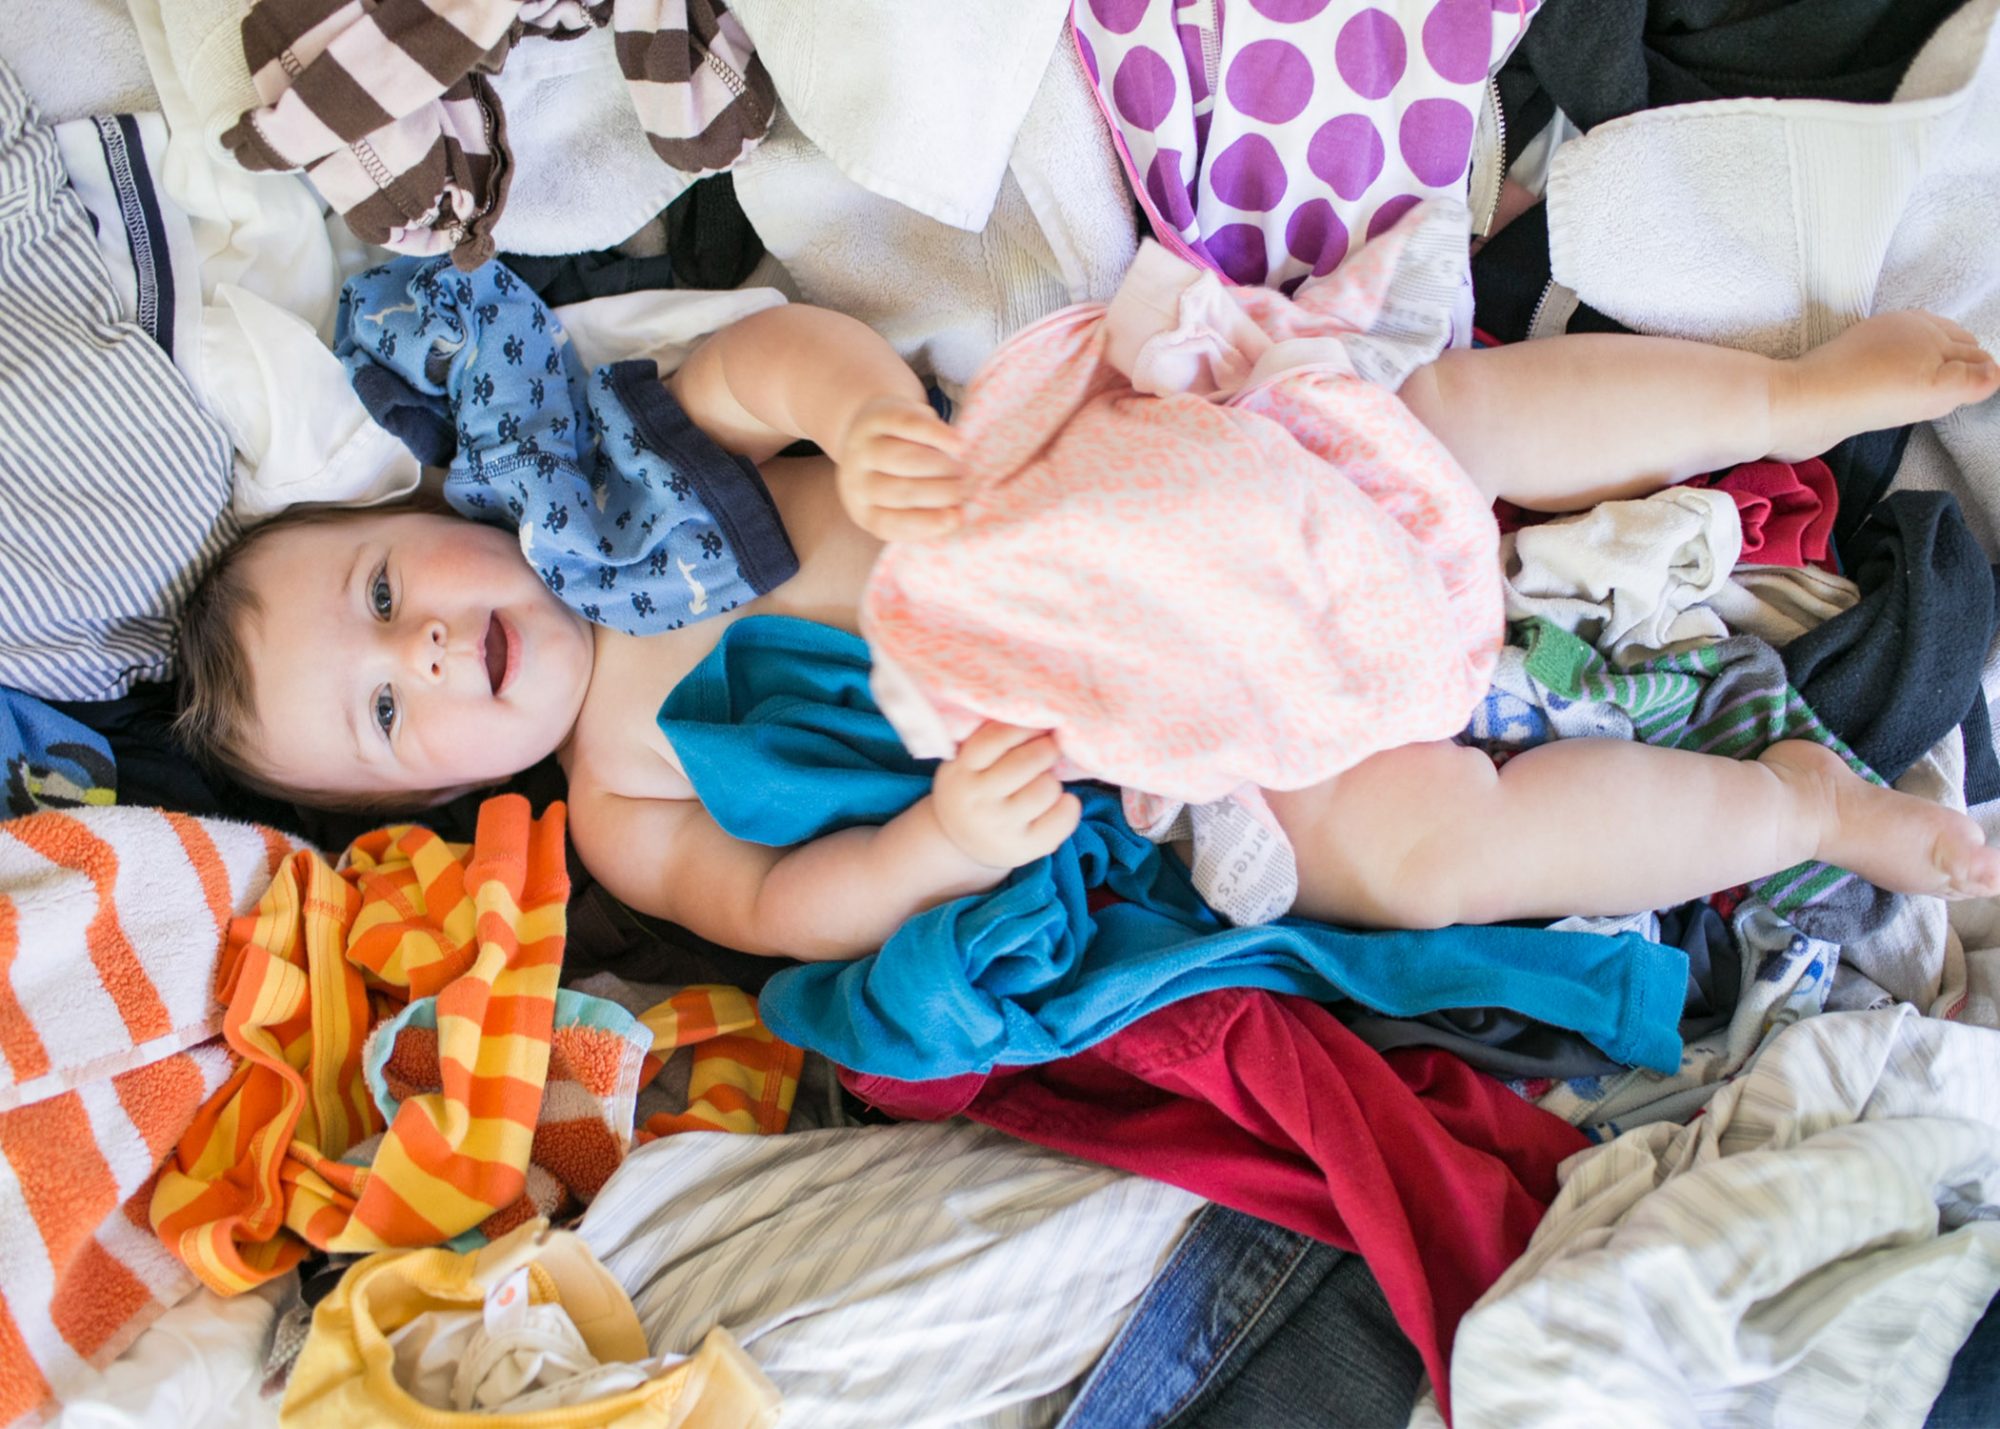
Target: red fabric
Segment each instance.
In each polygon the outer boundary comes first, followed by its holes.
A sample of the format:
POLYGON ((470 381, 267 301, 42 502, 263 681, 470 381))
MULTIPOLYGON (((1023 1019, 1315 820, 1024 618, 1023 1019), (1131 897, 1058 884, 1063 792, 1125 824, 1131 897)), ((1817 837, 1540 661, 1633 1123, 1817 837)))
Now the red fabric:
POLYGON ((1829 560, 1831 532, 1837 515, 1838 494, 1834 475, 1824 461, 1814 458, 1794 464, 1771 460, 1741 464, 1725 472, 1695 479, 1692 483, 1726 492, 1737 504, 1742 524, 1743 542, 1740 560, 1746 563, 1799 566, 1825 563, 1829 560))
POLYGON ((1589 1144, 1578 1131, 1443 1052, 1427 1049, 1374 1052, 1318 1003, 1240 988, 1206 993, 1162 1008, 1079 1056, 1048 1064, 918 1083, 843 1072, 847 1086, 866 1101, 900 1118, 935 1120, 961 1113, 1032 1142, 1167 1182, 1364 1256, 1423 1359, 1447 1414, 1451 1342, 1459 1319, 1521 1252, 1556 1192, 1557 1163, 1589 1144))

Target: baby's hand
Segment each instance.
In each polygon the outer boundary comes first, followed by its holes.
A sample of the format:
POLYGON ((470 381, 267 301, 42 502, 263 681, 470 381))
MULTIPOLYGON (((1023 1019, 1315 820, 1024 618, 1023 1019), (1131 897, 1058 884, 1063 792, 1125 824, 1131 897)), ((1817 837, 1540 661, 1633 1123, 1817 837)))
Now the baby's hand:
POLYGON ((949 840, 971 860, 991 868, 1014 869, 1052 852, 1078 827, 1081 804, 1051 773, 1059 755, 1052 735, 991 721, 980 726, 960 747, 956 757, 940 765, 935 776, 933 794, 936 815, 949 840))
POLYGON ((835 453, 838 488, 844 507, 855 524, 883 541, 918 540, 946 533, 959 525, 962 496, 961 437, 924 402, 887 396, 866 402, 854 415, 835 453))

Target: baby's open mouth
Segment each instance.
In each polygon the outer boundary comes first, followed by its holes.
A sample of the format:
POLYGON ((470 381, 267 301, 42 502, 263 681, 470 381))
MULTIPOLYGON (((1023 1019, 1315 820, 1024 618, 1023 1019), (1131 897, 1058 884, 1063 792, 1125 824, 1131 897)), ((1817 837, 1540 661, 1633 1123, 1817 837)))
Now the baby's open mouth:
POLYGON ((514 664, 514 646, 511 633, 496 611, 491 618, 484 639, 484 656, 492 694, 497 696, 508 683, 514 664))

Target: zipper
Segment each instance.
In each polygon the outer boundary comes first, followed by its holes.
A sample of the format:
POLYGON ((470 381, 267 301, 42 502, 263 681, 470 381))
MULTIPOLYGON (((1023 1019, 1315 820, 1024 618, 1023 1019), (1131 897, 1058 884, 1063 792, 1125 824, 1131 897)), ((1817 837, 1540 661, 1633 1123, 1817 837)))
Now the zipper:
POLYGON ((1546 308, 1557 285, 1552 277, 1546 284, 1533 309, 1530 320, 1523 339, 1531 339, 1536 336, 1546 308))
POLYGON ((1489 77, 1484 100, 1480 112, 1470 178, 1485 192, 1473 212, 1472 233, 1482 238, 1488 236, 1502 197, 1507 169, 1506 150, 1506 122, 1500 99, 1497 77, 1489 77))

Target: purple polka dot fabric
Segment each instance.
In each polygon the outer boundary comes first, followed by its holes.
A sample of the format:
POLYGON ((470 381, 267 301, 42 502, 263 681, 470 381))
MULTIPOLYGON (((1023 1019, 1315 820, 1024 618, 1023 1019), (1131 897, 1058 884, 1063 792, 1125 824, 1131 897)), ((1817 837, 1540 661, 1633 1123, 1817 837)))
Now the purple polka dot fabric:
POLYGON ((1244 0, 1224 6, 1173 0, 1079 0, 1071 22, 1133 185, 1163 243, 1238 283, 1283 286, 1329 271, 1427 196, 1462 196, 1487 75, 1518 41, 1540 0, 1244 0))

